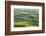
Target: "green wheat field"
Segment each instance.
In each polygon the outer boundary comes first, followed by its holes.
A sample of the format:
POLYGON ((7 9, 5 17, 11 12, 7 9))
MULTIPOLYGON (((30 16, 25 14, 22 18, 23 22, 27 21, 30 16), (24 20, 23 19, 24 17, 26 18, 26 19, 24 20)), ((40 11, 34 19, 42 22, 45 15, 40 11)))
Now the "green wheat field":
POLYGON ((39 9, 24 9, 14 8, 14 27, 30 27, 35 26, 39 26, 39 9))

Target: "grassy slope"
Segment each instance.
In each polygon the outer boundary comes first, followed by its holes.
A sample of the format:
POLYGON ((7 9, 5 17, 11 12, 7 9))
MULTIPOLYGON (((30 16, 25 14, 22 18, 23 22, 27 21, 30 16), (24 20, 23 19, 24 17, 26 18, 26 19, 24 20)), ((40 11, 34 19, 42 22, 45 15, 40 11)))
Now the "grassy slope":
POLYGON ((15 22, 15 25, 24 25, 25 27, 29 27, 34 25, 28 22, 20 21, 19 22, 15 22))

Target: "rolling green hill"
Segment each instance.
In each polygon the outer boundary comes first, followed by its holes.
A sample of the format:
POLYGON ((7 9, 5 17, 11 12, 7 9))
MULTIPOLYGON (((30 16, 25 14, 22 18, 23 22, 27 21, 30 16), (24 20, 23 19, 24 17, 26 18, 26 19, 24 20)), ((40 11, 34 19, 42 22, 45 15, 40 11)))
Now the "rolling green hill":
POLYGON ((39 16, 37 15, 39 15, 36 9, 31 11, 32 10, 28 10, 22 9, 24 10, 20 9, 16 9, 15 11, 14 9, 14 27, 28 27, 35 26, 39 26, 39 16))

